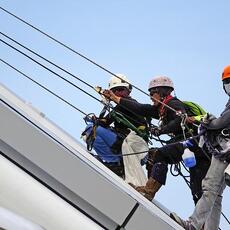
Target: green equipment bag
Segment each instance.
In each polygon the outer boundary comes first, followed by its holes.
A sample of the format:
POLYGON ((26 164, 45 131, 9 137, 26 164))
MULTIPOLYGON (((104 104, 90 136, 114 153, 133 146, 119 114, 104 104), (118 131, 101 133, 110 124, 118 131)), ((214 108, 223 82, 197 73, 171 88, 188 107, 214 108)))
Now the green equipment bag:
POLYGON ((201 106, 196 103, 189 101, 183 101, 183 103, 185 106, 187 115, 190 116, 194 117, 196 119, 194 120, 200 121, 207 113, 201 106))

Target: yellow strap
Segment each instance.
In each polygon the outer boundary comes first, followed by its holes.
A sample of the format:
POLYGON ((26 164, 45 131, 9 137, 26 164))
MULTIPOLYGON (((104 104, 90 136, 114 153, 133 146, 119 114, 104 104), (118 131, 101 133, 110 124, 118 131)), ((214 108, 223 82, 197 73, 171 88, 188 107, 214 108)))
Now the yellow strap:
POLYGON ((144 125, 142 125, 136 128, 139 130, 144 131, 146 128, 144 125))

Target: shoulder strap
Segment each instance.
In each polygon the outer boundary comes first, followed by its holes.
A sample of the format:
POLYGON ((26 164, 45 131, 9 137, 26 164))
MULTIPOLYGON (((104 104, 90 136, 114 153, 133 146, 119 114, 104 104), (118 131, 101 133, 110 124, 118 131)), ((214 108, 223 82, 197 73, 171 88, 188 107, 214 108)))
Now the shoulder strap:
POLYGON ((137 127, 136 127, 127 119, 120 113, 118 112, 113 111, 112 110, 111 115, 118 123, 122 123, 123 124, 127 127, 134 131, 140 136, 145 139, 146 138, 148 138, 148 136, 144 129, 143 131, 143 126, 137 127))
POLYGON ((167 96, 166 96, 162 102, 161 106, 160 107, 160 115, 161 117, 164 113, 165 105, 163 104, 166 104, 167 105, 169 101, 173 99, 173 98, 175 98, 170 95, 169 95, 167 96))

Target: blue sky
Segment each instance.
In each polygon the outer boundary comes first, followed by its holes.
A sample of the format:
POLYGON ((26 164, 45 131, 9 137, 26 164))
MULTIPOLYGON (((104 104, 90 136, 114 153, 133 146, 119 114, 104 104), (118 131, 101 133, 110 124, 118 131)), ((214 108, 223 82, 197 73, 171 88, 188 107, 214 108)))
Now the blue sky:
MULTIPOLYGON (((218 116, 225 106, 227 98, 223 91, 220 77, 223 67, 230 64, 230 22, 228 18, 230 6, 230 2, 226 0, 215 1, 211 0, 198 1, 166 0, 159 1, 151 0, 134 1, 126 0, 107 1, 103 0, 93 1, 86 0, 46 1, 7 0, 1 2, 1 6, 34 25, 79 52, 85 55, 112 72, 125 74, 133 84, 147 92, 148 83, 155 75, 166 75, 174 81, 177 96, 183 100, 189 100, 199 103, 208 111, 218 116)), ((0 27, 2 32, 54 62, 93 86, 99 85, 106 89, 110 75, 102 70, 57 44, 0 10, 0 27)), ((79 140, 80 134, 84 127, 83 115, 46 92, 0 62, 0 81, 25 100, 30 102, 45 114, 46 116, 79 140)), ((60 95, 86 113, 99 113, 102 108, 101 104, 80 91, 64 82, 0 42, 0 57, 60 95)), ((183 217, 188 217, 193 209, 192 198, 188 189, 181 178, 173 178, 169 176, 166 186, 157 194, 156 199, 169 209, 175 211, 183 217)), ((100 99, 98 95, 90 88, 58 70, 54 70, 83 89, 100 99)), ((144 103, 151 103, 148 97, 134 89, 131 96, 144 103)), ((230 211, 229 204, 230 196, 228 187, 224 194, 224 213, 229 216, 230 211)), ((222 229, 230 228, 225 221, 222 221, 222 229)), ((3 40, 10 42, 2 36, 3 40)))

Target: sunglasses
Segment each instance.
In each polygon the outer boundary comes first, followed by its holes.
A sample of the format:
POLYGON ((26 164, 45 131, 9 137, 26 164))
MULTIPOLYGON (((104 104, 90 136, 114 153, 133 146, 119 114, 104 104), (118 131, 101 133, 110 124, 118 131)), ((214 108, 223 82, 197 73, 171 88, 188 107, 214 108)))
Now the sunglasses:
POLYGON ((112 92, 116 92, 116 91, 120 92, 125 90, 127 88, 123 87, 115 87, 117 88, 113 88, 112 91, 112 92))
POLYGON ((156 90, 151 90, 150 92, 150 96, 152 96, 157 93, 159 92, 156 90))
POLYGON ((227 78, 223 80, 223 84, 227 84, 230 83, 230 78, 227 78))

